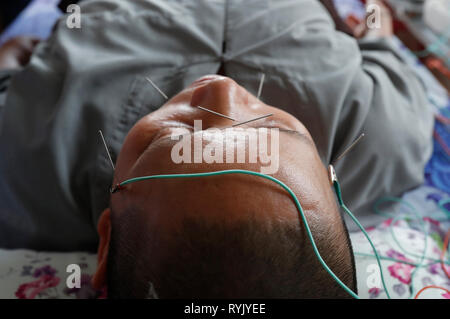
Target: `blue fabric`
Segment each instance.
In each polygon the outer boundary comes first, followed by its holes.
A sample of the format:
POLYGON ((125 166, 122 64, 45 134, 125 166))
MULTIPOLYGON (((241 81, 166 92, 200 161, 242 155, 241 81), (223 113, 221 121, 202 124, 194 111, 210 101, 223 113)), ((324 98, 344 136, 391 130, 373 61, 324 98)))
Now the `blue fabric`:
MULTIPOLYGON (((434 138, 434 149, 432 157, 426 167, 425 171, 426 181, 428 185, 432 186, 444 191, 450 195, 450 156, 446 152, 443 146, 434 138)), ((436 120, 435 131, 440 137, 449 150, 450 148, 450 127, 436 120)), ((450 105, 441 111, 442 115, 450 119, 450 105)))
POLYGON ((0 36, 0 45, 12 38, 18 36, 30 36, 42 39, 47 39, 50 34, 53 27, 58 18, 62 15, 61 11, 56 7, 60 0, 33 0, 30 4, 0 36))

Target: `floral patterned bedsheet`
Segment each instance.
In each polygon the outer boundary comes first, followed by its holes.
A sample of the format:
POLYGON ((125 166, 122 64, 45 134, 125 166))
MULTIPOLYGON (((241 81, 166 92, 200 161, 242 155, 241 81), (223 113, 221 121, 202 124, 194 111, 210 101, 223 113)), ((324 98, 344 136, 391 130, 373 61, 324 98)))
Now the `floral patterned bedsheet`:
MULTIPOLYGON (((444 236, 450 225, 445 215, 438 207, 437 201, 448 194, 429 186, 424 186, 405 195, 404 199, 416 207, 417 211, 421 213, 428 230, 428 236, 425 236, 413 219, 409 220, 395 220, 388 218, 382 223, 375 227, 367 229, 368 233, 374 244, 380 256, 396 259, 399 261, 382 260, 382 269, 387 288, 391 298, 408 298, 415 295, 422 287, 433 285, 441 286, 450 290, 450 280, 445 274, 439 261, 442 249, 444 236), (419 263, 425 243, 427 237, 426 259, 412 278, 415 267, 403 262, 419 263), (396 242, 392 235, 393 231, 401 247, 396 242), (413 282, 413 292, 409 291, 413 282)), ((66 253, 39 252, 27 250, 0 250, 0 298, 17 298, 21 299, 32 298, 61 298, 65 299, 82 298, 103 298, 106 294, 101 291, 95 291, 90 284, 91 277, 95 271, 96 265, 96 255, 82 252, 66 253), (81 268, 81 288, 68 288, 67 281, 72 272, 67 272, 67 266, 75 263, 81 268)), ((386 292, 381 284, 377 265, 374 257, 361 254, 374 255, 366 239, 360 231, 351 234, 352 245, 354 249, 358 283, 358 293, 361 298, 386 298, 386 292), (377 280, 372 280, 374 273, 378 276, 377 280)), ((420 298, 450 298, 450 294, 438 289, 430 289, 422 293, 420 298)), ((395 216, 400 216, 408 212, 401 205, 388 210, 395 216)), ((446 265, 446 270, 450 274, 450 266, 446 265)))
POLYGON ((40 252, 28 250, 0 250, 0 299, 34 299, 42 298, 49 299, 56 298, 60 299, 89 298, 97 298, 102 296, 102 292, 95 291, 90 284, 91 277, 96 268, 96 255, 82 252, 64 253, 40 252), (72 264, 77 264, 81 270, 81 286, 79 289, 75 288, 68 288, 67 281, 72 272, 67 272, 67 267, 72 264))
MULTIPOLYGON (((450 290, 450 280, 443 269, 450 273, 449 265, 441 265, 440 258, 443 247, 444 237, 450 226, 450 216, 442 208, 450 209, 450 204, 442 204, 443 200, 450 199, 450 119, 450 102, 446 92, 422 64, 397 40, 398 46, 404 58, 414 69, 426 86, 429 100, 436 106, 436 112, 442 120, 436 122, 434 153, 425 170, 426 184, 402 196, 407 206, 400 203, 382 211, 387 215, 384 221, 378 225, 367 230, 379 254, 383 259, 381 263, 387 291, 391 298, 411 298, 423 287, 434 285, 450 290), (419 217, 411 215, 411 210, 408 205, 418 213, 419 217), (426 245, 425 259, 421 260, 426 245), (416 221, 421 220, 423 225, 416 221)), ((105 298, 105 291, 95 291, 89 282, 96 268, 96 255, 83 252, 64 253, 40 252, 25 250, 0 250, 0 298, 105 298), (71 272, 67 272, 67 267, 73 264, 79 265, 81 272, 81 288, 68 288, 67 282, 70 278, 71 272)), ((358 283, 358 293, 361 298, 387 298, 386 291, 380 281, 380 274, 370 246, 361 231, 350 234, 355 254, 358 283)), ((362 10, 358 0, 340 0, 335 2, 344 14, 362 10)), ((440 289, 428 289, 421 294, 420 298, 450 298, 450 293, 440 289)))
MULTIPOLYGON (((415 216, 407 206, 400 204, 385 211, 393 217, 387 217, 385 221, 375 227, 366 229, 379 255, 386 259, 381 261, 383 274, 390 297, 397 299, 413 298, 421 289, 427 286, 440 286, 450 291, 450 279, 444 271, 443 267, 450 274, 450 264, 441 264, 441 258, 444 242, 444 238, 450 226, 448 215, 437 205, 442 198, 449 198, 448 194, 433 187, 423 186, 402 196, 405 202, 415 208, 419 218, 415 216), (417 220, 422 220, 427 236, 417 220), (424 254, 424 261, 420 260, 424 254), (422 265, 418 268, 414 265, 422 265), (385 260, 391 258, 395 260, 385 260)), ((350 234, 354 251, 358 283, 358 293, 361 298, 387 298, 386 292, 380 280, 378 267, 371 248, 362 232, 355 232, 350 234), (373 276, 378 274, 378 278, 373 276)), ((426 298, 450 299, 450 294, 442 289, 428 289, 419 295, 419 299, 426 298)), ((445 258, 449 262, 450 258, 445 258)))

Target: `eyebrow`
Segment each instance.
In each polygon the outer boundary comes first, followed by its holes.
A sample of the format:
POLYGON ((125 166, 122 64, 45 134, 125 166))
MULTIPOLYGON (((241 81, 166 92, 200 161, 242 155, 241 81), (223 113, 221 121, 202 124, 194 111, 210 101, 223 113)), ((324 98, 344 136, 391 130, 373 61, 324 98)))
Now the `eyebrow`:
POLYGON ((287 133, 291 135, 296 136, 303 139, 308 139, 308 136, 306 134, 302 133, 299 131, 287 129, 281 128, 277 128, 280 132, 287 133))

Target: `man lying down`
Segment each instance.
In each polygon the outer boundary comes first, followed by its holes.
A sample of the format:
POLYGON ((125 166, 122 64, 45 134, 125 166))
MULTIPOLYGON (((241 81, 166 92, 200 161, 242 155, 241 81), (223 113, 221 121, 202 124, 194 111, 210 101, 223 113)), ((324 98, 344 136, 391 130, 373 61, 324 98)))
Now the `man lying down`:
MULTIPOLYGON (((227 138, 222 128, 266 115, 270 116, 231 129, 239 135, 243 128, 278 128, 280 145, 277 169, 270 174, 290 186, 301 204, 322 257, 331 269, 351 290, 356 290, 355 266, 349 237, 330 184, 326 168, 364 131, 366 138, 335 165, 346 204, 358 215, 379 196, 398 194, 422 182, 423 168, 431 152, 432 113, 428 106, 421 83, 397 55, 388 38, 381 38, 391 26, 369 31, 361 40, 339 31, 324 5, 314 0, 276 1, 223 1, 94 0, 81 2, 81 29, 69 29, 62 18, 50 39, 37 45, 29 63, 20 70, 5 70, 2 82, 8 97, 1 107, 0 138, 0 247, 58 251, 93 250, 98 246, 98 270, 93 281, 97 288, 107 284, 109 297, 189 297, 344 298, 349 296, 325 271, 314 254, 292 198, 282 188, 268 180, 254 176, 234 174, 201 178, 164 179, 136 182, 111 195, 110 186, 135 177, 162 174, 198 173, 234 169, 261 171, 263 161, 238 163, 176 162, 171 156, 177 141, 170 138, 182 132, 193 138, 201 136, 204 144, 221 145, 227 138), (113 171, 98 132, 102 131, 116 167, 113 171), (262 73, 267 74, 260 99, 255 97, 262 73), (201 120, 202 130, 194 132, 194 121, 201 120)), ((2 48, 0 56, 7 67, 24 64, 24 56, 35 44, 17 41, 2 48)), ((237 143, 237 149, 249 153, 249 142, 237 143)))

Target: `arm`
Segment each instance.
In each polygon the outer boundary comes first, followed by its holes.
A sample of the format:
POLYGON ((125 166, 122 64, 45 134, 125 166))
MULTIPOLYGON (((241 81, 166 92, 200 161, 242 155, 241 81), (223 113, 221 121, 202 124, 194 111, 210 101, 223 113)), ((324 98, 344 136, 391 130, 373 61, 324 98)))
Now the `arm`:
MULTIPOLYGON (((358 50, 350 49, 352 43, 339 33, 330 34, 330 39, 334 37, 335 49, 326 54, 320 48, 312 49, 326 56, 325 61, 345 61, 344 56, 348 55, 347 64, 360 60, 350 68, 328 67, 324 64, 322 71, 330 75, 308 87, 313 100, 326 110, 337 109, 336 101, 342 101, 339 117, 339 124, 336 129, 331 160, 336 158, 361 132, 366 133, 365 140, 349 155, 336 165, 348 201, 353 208, 362 211, 371 211, 366 205, 381 196, 392 195, 399 195, 404 191, 420 184, 423 180, 423 169, 431 153, 432 146, 431 137, 433 125, 433 115, 422 84, 413 71, 402 60, 392 40, 393 32, 392 14, 381 0, 368 0, 366 5, 377 5, 380 10, 378 27, 372 28, 368 27, 376 16, 373 11, 367 11, 366 19, 354 25, 350 34, 357 40, 358 50), (327 97, 322 93, 327 90, 327 97)), ((337 30, 345 24, 338 15, 331 0, 321 0, 335 22, 337 30)), ((328 65, 339 66, 337 62, 328 65)))
MULTIPOLYGON (((361 70, 351 86, 359 90, 350 100, 354 106, 367 104, 369 108, 364 124, 361 128, 369 137, 348 159, 342 161, 338 166, 343 178, 342 183, 347 189, 349 200, 355 208, 360 208, 360 212, 370 212, 373 201, 382 196, 399 196, 405 191, 422 183, 424 176, 424 168, 432 152, 433 111, 427 99, 423 84, 411 68, 405 64, 397 53, 397 47, 393 42, 393 18, 390 10, 380 0, 368 0, 367 5, 374 4, 379 6, 380 10, 379 28, 368 28, 368 24, 365 20, 353 29, 361 54, 361 70)), ((357 118, 357 114, 347 113, 343 119, 343 123, 350 123, 357 118)), ((368 12, 368 16, 374 12, 368 12)), ((353 106, 354 111, 358 108, 353 106)))
POLYGON ((248 82, 249 74, 255 74, 255 68, 271 75, 266 80, 262 99, 287 111, 304 123, 314 140, 324 164, 332 163, 363 131, 367 137, 335 166, 343 191, 345 200, 353 210, 357 210, 381 196, 396 195, 423 182, 423 169, 431 153, 432 141, 433 115, 422 84, 410 67, 402 61, 392 40, 371 34, 359 40, 336 30, 333 21, 323 5, 316 0, 290 1, 290 6, 274 8, 253 22, 254 27, 249 23, 233 31, 236 43, 229 46, 238 48, 246 54, 236 55, 227 66, 228 74, 242 83, 248 82), (270 28, 261 28, 266 23, 279 25, 276 38, 270 28), (275 39, 271 42, 264 40, 275 39))

